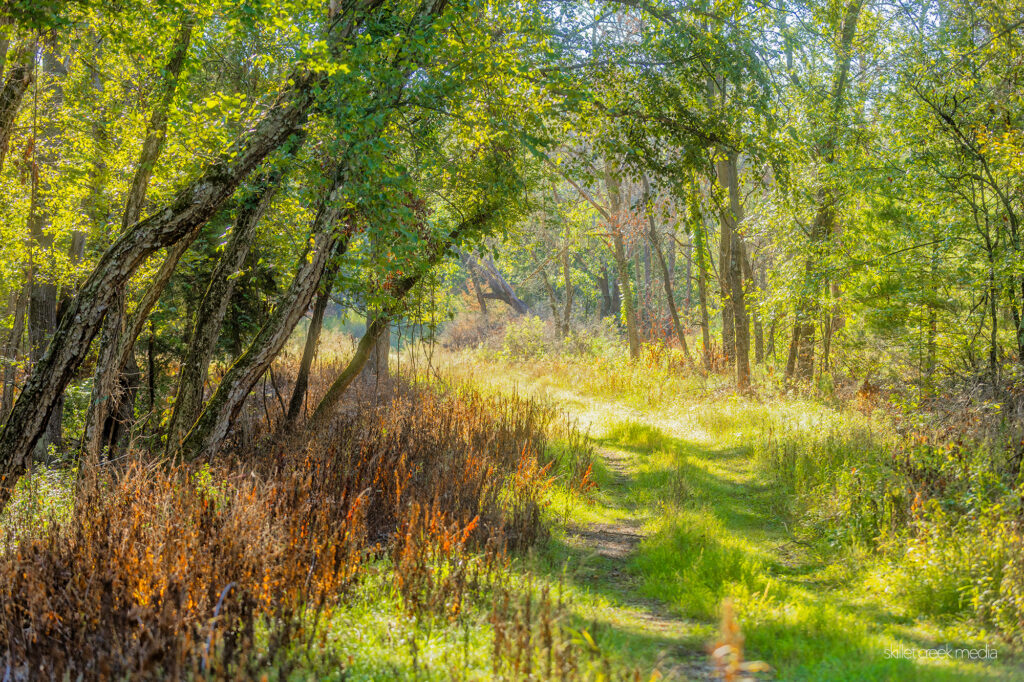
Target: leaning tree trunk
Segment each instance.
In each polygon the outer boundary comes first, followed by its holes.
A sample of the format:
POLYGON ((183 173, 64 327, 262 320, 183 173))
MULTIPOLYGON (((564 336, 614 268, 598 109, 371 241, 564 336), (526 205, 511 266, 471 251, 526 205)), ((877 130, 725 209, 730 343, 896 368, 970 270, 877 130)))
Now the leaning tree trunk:
POLYGON ((373 349, 387 332, 392 319, 399 310, 403 299, 432 267, 436 265, 467 236, 483 231, 491 217, 488 212, 482 212, 461 223, 447 235, 446 239, 437 243, 419 270, 399 280, 390 292, 392 302, 383 309, 368 327, 357 347, 353 358, 332 384, 317 406, 306 425, 306 434, 316 433, 325 427, 339 404, 348 388, 361 373, 363 368, 370 358, 373 349))
POLYGON ((329 303, 334 270, 330 269, 324 276, 313 310, 305 341, 303 353, 289 405, 286 417, 286 423, 290 428, 295 425, 303 408, 308 389, 309 376, 321 333, 324 316, 329 303))
POLYGON ((377 310, 367 314, 366 322, 368 330, 372 328, 381 330, 375 336, 375 342, 370 348, 368 356, 360 374, 361 381, 367 386, 377 386, 388 381, 390 377, 389 366, 389 360, 391 345, 390 320, 384 311, 377 310))
POLYGON ((256 235, 256 228, 275 196, 282 174, 279 165, 260 173, 253 190, 239 202, 236 221, 223 254, 212 274, 204 296, 195 315, 191 337, 181 368, 173 411, 168 427, 167 447, 171 453, 175 450, 201 411, 209 364, 213 357, 218 337, 234 288, 237 275, 241 269, 256 235))
POLYGON ((330 256, 337 248, 340 255, 345 251, 350 233, 339 233, 335 226, 340 215, 337 198, 340 187, 336 185, 320 208, 311 231, 313 246, 302 255, 290 287, 282 296, 267 320, 246 351, 234 363, 223 378, 198 418, 174 453, 175 458, 190 459, 212 456, 226 439, 232 424, 254 385, 267 371, 299 321, 305 313, 318 286, 330 256))
MULTIPOLYGON (((291 285, 278 302, 268 319, 246 351, 230 368, 175 454, 177 458, 191 459, 211 456, 219 450, 252 388, 261 376, 269 370, 274 359, 306 311, 332 257, 342 257, 354 232, 348 219, 340 232, 337 228, 342 212, 340 197, 351 172, 351 160, 344 158, 338 162, 331 178, 330 188, 319 208, 310 231, 310 246, 302 257, 291 285)), ((380 134, 390 118, 387 114, 399 103, 406 83, 417 64, 407 64, 402 72, 402 77, 382 86, 382 93, 373 104, 374 109, 386 115, 375 118, 374 132, 366 132, 368 140, 380 134)), ((416 21, 408 25, 408 31, 418 30, 444 10, 447 0, 426 0, 420 7, 416 21)))
MULTIPOLYGON (((35 148, 37 171, 33 176, 28 223, 28 230, 34 246, 48 259, 53 260, 54 235, 50 228, 51 217, 48 204, 51 200, 51 187, 47 177, 56 172, 57 150, 61 141, 61 132, 55 125, 47 124, 38 129, 35 148)), ((33 264, 30 282, 28 325, 30 360, 34 369, 42 358, 49 341, 57 327, 57 301, 58 287, 51 273, 44 273, 33 264)), ((43 84, 49 95, 47 99, 51 109, 49 118, 55 119, 63 104, 64 92, 62 80, 67 76, 67 68, 52 50, 46 49, 43 54, 42 63, 43 84)), ((56 400, 45 429, 45 435, 37 448, 38 453, 45 455, 50 445, 60 447, 62 437, 63 390, 56 400)))
POLYGON ((157 250, 174 244, 197 231, 233 193, 242 180, 271 152, 282 144, 306 123, 308 110, 315 100, 314 85, 320 81, 320 74, 304 71, 292 75, 291 85, 277 100, 255 126, 241 136, 232 149, 212 164, 194 181, 180 192, 172 203, 126 230, 104 254, 70 306, 46 352, 37 364, 0 434, 0 509, 5 505, 14 484, 27 467, 28 459, 64 389, 85 357, 105 315, 139 266, 157 250))
POLYGON ((463 265, 467 271, 479 276, 487 284, 490 291, 483 294, 483 298, 502 301, 520 315, 530 313, 529 308, 516 294, 512 287, 499 271, 491 258, 480 260, 468 253, 462 253, 461 257, 463 265))
MULTIPOLYGON (((130 362, 135 342, 149 313, 185 249, 178 247, 169 252, 157 279, 159 286, 151 285, 149 294, 137 310, 132 323, 126 324, 125 289, 118 291, 118 302, 107 312, 101 336, 111 343, 101 348, 94 378, 93 393, 86 422, 86 442, 89 453, 95 457, 103 447, 113 448, 118 441, 112 436, 131 427, 120 422, 126 418, 130 421, 134 410, 134 399, 137 383, 133 377, 122 376, 127 365, 131 363, 134 374, 135 362, 130 362)), ((159 90, 159 96, 151 113, 146 135, 134 173, 122 217, 122 232, 140 219, 153 171, 164 147, 169 112, 191 40, 194 17, 187 15, 183 20, 171 48, 159 90)))

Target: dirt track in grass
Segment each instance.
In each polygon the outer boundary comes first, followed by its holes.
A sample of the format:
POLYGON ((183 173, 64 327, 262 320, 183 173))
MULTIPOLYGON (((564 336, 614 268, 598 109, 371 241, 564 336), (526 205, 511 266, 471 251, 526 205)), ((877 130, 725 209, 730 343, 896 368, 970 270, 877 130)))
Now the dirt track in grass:
MULTIPOLYGON (((572 541, 599 559, 605 570, 601 578, 619 594, 623 610, 654 637, 670 640, 691 629, 693 624, 674 616, 662 602, 639 595, 638 579, 628 571, 628 564, 644 537, 643 528, 645 519, 638 516, 634 506, 627 508, 631 516, 616 522, 596 522, 583 525, 568 525, 567 532, 572 541)), ((665 680, 697 680, 720 679, 706 654, 693 646, 680 645, 664 648, 655 663, 655 668, 665 680)), ((623 495, 634 482, 627 454, 610 448, 600 448, 598 452, 612 476, 611 486, 618 488, 618 493, 623 495)))

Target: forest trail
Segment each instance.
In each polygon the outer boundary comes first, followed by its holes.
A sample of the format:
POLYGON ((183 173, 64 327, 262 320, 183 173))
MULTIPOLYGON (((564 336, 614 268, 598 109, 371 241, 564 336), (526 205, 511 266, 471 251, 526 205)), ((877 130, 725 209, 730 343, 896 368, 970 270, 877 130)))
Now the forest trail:
MULTIPOLYGON (((664 648, 656 657, 653 665, 665 680, 700 680, 715 679, 715 669, 705 654, 683 635, 692 630, 696 624, 674 616, 664 602, 639 595, 638 577, 630 572, 629 565, 645 535, 644 526, 649 520, 632 504, 625 509, 629 516, 610 522, 592 522, 582 525, 567 525, 567 535, 582 548, 602 560, 604 571, 603 579, 620 595, 620 615, 635 623, 652 638, 668 641, 678 640, 677 644, 664 648)), ((605 487, 624 497, 635 483, 630 457, 623 451, 607 447, 598 447, 597 452, 611 476, 605 487)))
POLYGON ((719 635, 719 609, 724 596, 734 596, 746 642, 745 658, 767 662, 776 670, 758 679, 838 680, 1024 680, 1020 661, 1008 652, 997 661, 961 661, 939 665, 895 658, 886 654, 893 647, 928 649, 978 645, 994 641, 980 631, 965 636, 962 626, 931 621, 901 611, 873 586, 863 568, 851 569, 843 562, 816 554, 791 534, 778 492, 759 477, 748 446, 711 431, 686 404, 650 410, 605 397, 587 395, 544 377, 506 374, 490 384, 552 401, 590 433, 599 453, 598 490, 591 503, 558 511, 564 520, 564 545, 553 553, 583 598, 575 608, 580 628, 586 627, 601 647, 669 680, 718 679, 707 652, 719 635))

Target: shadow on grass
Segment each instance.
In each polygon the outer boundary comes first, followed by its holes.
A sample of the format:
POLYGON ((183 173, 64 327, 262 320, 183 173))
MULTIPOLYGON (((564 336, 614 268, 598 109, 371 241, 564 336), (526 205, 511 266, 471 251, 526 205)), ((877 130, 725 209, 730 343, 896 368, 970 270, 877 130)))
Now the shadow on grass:
MULTIPOLYGON (((824 567, 823 561, 802 551, 782 551, 783 546, 793 545, 787 525, 787 491, 757 480, 748 448, 713 449, 673 437, 643 422, 613 424, 598 445, 626 454, 633 464, 630 484, 606 491, 609 501, 652 519, 656 532, 640 544, 629 565, 638 580, 634 590, 660 600, 675 612, 704 625, 705 636, 710 632, 721 599, 731 595, 741 602, 741 619, 752 658, 761 658, 778 668, 779 679, 810 680, 907 680, 1022 679, 1022 675, 1004 666, 973 662, 939 667, 897 657, 887 647, 936 648, 941 645, 905 631, 909 621, 877 604, 852 603, 842 592, 815 588, 806 580, 824 567)), ((602 590, 599 575, 586 576, 588 589, 602 590)), ((693 637, 686 643, 698 652, 700 643, 693 637)))

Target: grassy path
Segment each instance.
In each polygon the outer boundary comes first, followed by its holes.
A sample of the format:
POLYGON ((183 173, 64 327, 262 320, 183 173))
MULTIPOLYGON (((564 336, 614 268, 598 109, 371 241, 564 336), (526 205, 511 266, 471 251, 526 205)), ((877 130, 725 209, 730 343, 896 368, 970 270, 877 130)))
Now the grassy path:
POLYGON ((564 533, 558 534, 541 563, 571 589, 578 621, 612 657, 662 674, 664 679, 707 679, 712 675, 705 648, 716 636, 718 611, 724 597, 733 598, 746 639, 747 658, 764 660, 775 667, 774 680, 1024 680, 1021 664, 998 639, 961 622, 935 623, 898 610, 872 582, 870 572, 854 559, 817 556, 793 537, 785 519, 780 493, 759 480, 747 447, 693 416, 684 405, 659 411, 638 409, 617 401, 586 396, 544 378, 502 374, 504 386, 549 398, 576 417, 596 440, 601 458, 600 491, 590 503, 556 499, 553 509, 564 519, 564 533), (891 655, 897 650, 980 648, 987 645, 1001 649, 998 660, 914 660, 891 655))

